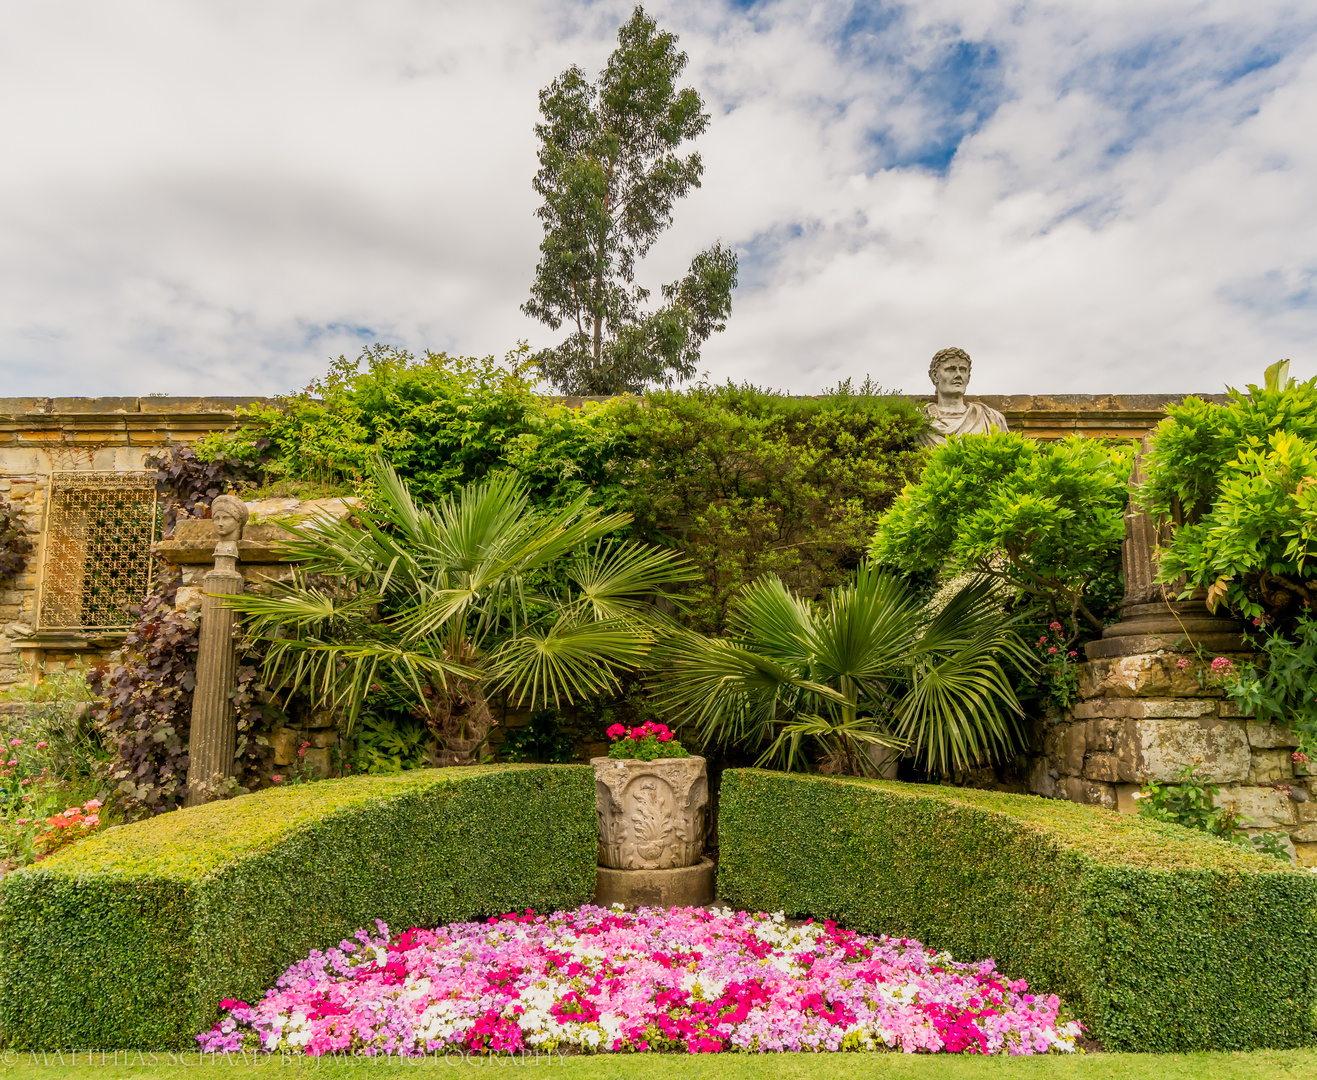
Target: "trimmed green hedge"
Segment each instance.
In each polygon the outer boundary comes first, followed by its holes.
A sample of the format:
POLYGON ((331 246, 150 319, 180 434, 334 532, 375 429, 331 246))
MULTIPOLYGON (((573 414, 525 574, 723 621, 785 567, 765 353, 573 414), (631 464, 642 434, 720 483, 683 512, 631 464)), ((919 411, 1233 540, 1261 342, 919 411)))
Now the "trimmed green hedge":
POLYGON ((0 900, 0 1022, 8 1045, 23 1047, 181 1047, 214 1022, 221 998, 257 998, 290 963, 381 918, 396 930, 531 908, 551 910, 579 905, 593 894, 597 848, 592 771, 586 766, 489 766, 353 778, 268 790, 114 829, 4 879, 0 900))
POLYGON ((1003 972, 1028 979, 1032 988, 1060 994, 1108 1050, 1160 1051, 1291 1047, 1312 1042, 1317 1031, 1317 876, 1184 829, 1061 801, 975 790, 799 776, 754 770, 730 770, 723 775, 720 803, 719 895, 732 906, 832 918, 851 929, 913 937, 964 960, 994 956, 1003 972))

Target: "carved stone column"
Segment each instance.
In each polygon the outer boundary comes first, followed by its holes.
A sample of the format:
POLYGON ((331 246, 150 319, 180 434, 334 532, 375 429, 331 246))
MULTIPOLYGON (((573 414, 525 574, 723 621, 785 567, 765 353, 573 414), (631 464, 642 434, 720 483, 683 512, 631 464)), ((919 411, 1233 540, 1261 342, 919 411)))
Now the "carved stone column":
POLYGON ((212 800, 222 782, 233 776, 237 734, 237 717, 230 696, 235 680, 237 660, 234 638, 235 612, 224 604, 223 597, 241 594, 245 581, 237 569, 238 543, 248 513, 244 504, 234 496, 218 496, 212 504, 212 517, 217 537, 214 568, 204 576, 200 635, 190 732, 187 807, 212 800))

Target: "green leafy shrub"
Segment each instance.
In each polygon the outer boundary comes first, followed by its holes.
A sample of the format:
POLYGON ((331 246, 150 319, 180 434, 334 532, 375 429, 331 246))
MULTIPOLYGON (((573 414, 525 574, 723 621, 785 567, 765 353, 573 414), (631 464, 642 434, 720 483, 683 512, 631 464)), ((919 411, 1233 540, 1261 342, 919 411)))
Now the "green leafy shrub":
POLYGON ((731 605, 744 585, 768 573, 775 574, 794 590, 811 597, 847 581, 862 558, 876 521, 921 468, 925 456, 916 439, 928 422, 911 402, 882 392, 868 382, 855 389, 847 381, 820 398, 800 399, 745 386, 697 386, 682 392, 651 392, 644 400, 611 402, 595 422, 615 426, 620 438, 611 474, 618 491, 613 504, 634 515, 637 536, 680 548, 700 569, 702 579, 688 590, 690 624, 696 629, 719 634, 726 628, 731 605))
POLYGON ((1289 635, 1273 632, 1261 638, 1261 650, 1265 660, 1262 664, 1228 668, 1223 682, 1228 694, 1243 711, 1262 723, 1273 723, 1298 735, 1301 753, 1317 758, 1317 620, 1306 616, 1298 619, 1289 635))
POLYGON ((1122 599, 1121 554, 1132 454, 1128 449, 1077 436, 1047 444, 1016 433, 993 431, 989 434, 950 439, 932 451, 921 477, 907 488, 879 523, 870 552, 875 561, 912 574, 977 574, 995 577, 1012 587, 1020 601, 1039 607, 1045 620, 1066 626, 1068 647, 1083 637, 1096 636, 1122 599))
POLYGON ((593 893, 596 847, 593 774, 584 766, 506 766, 414 771, 390 777, 355 777, 262 792, 162 816, 111 831, 0 881, 0 1022, 8 1045, 21 1047, 96 1046, 182 1048, 216 1020, 220 999, 257 997, 290 963, 313 948, 327 948, 378 917, 398 930, 525 909, 550 910, 578 905, 593 893))
POLYGON ((522 727, 506 729, 506 736, 499 748, 499 756, 507 761, 552 764, 568 763, 571 759, 574 746, 574 738, 562 728, 560 713, 551 709, 534 710, 527 723, 522 727))
POLYGON ((1317 877, 1173 825, 1059 801, 983 791, 730 769, 722 775, 718 895, 732 906, 833 919, 853 930, 910 936, 962 958, 993 956, 1004 971, 1043 992, 1059 993, 1107 1050, 1169 1051, 1309 1045, 1317 1034, 1317 877))
POLYGON ((1229 606, 1249 616, 1290 621, 1311 609, 1317 593, 1312 580, 1317 549, 1317 378, 1299 384, 1289 378, 1287 363, 1269 368, 1264 386, 1248 385, 1246 394, 1230 388, 1230 404, 1219 406, 1191 396, 1168 410, 1168 418, 1157 428, 1145 464, 1147 476, 1140 497, 1150 511, 1176 523, 1159 563, 1163 582, 1183 581, 1185 590, 1207 589, 1210 604, 1224 599, 1229 606))

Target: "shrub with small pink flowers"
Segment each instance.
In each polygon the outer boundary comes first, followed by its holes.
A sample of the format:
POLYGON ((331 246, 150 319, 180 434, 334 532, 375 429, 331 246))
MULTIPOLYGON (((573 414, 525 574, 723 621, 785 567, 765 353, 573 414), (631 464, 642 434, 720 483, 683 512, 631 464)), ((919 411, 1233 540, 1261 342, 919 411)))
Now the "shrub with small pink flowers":
POLYGON ((612 742, 608 756, 612 758, 651 761, 661 758, 682 758, 690 756, 666 724, 647 721, 642 724, 629 728, 619 723, 611 725, 605 733, 612 742))
POLYGON ((1054 621, 1048 626, 1048 632, 1041 635, 1034 644, 1039 656, 1039 667, 1034 680, 1045 706, 1063 710, 1070 709, 1078 699, 1078 670, 1079 654, 1077 649, 1071 648, 1061 623, 1054 621))
POLYGON ((573 1048, 583 1052, 682 1052, 883 1051, 1020 1055, 1075 1051, 1082 1031, 1054 995, 1032 995, 1026 983, 998 974, 993 960, 961 964, 910 939, 862 936, 827 922, 790 926, 782 916, 693 908, 647 908, 631 913, 590 906, 546 916, 527 912, 393 935, 384 923, 292 965, 259 1003, 223 1000, 224 1018, 198 1039, 202 1052, 273 1051, 319 1056, 329 1054, 414 1057, 458 1051, 481 1053, 573 1048))

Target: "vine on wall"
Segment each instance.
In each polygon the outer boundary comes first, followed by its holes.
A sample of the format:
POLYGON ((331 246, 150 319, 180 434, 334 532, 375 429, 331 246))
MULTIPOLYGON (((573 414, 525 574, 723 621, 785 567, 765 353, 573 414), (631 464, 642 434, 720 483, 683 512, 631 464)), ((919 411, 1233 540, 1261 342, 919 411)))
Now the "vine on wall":
POLYGON ((0 582, 7 583, 13 580, 26 568, 28 557, 34 548, 27 532, 22 510, 0 495, 0 582))

